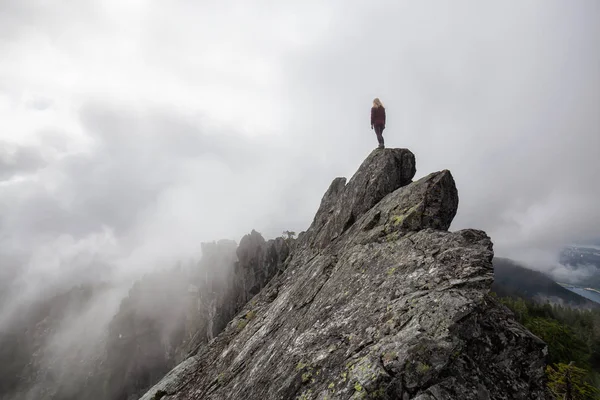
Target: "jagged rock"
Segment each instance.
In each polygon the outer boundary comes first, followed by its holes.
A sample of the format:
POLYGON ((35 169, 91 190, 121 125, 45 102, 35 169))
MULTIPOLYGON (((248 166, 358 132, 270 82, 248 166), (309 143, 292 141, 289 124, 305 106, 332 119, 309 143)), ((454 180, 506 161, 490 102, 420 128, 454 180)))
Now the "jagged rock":
POLYGON ((345 178, 337 178, 333 181, 322 200, 321 204, 312 224, 304 238, 305 242, 323 248, 334 240, 385 196, 398 188, 410 183, 416 172, 415 159, 413 153, 406 149, 374 150, 363 163, 347 185, 345 178))
POLYGON ((283 264, 289 254, 289 246, 283 238, 265 241, 261 234, 254 230, 249 234, 244 236, 236 248, 234 242, 226 241, 203 245, 202 249, 207 258, 202 260, 203 270, 212 270, 211 275, 201 284, 198 292, 200 296, 201 309, 193 315, 197 329, 197 334, 193 336, 189 343, 185 348, 186 355, 193 351, 203 344, 210 341, 225 328, 227 324, 253 296, 257 294, 279 270, 283 268, 283 264))
POLYGON ((236 282, 239 288, 239 296, 236 301, 241 307, 251 298, 258 293, 275 274, 289 254, 289 248, 286 241, 282 238, 279 238, 266 242, 262 236, 257 232, 253 230, 250 234, 243 237, 237 250, 238 262, 236 266, 236 282))
POLYGON ((393 240, 399 238, 403 234, 410 231, 416 231, 427 228, 447 230, 456 214, 458 205, 458 193, 453 178, 449 171, 445 170, 440 172, 433 173, 407 186, 400 188, 382 199, 380 203, 367 212, 363 218, 351 228, 352 233, 346 236, 345 241, 369 242, 375 240, 393 240))
POLYGON ((226 325, 229 320, 239 311, 240 306, 231 298, 235 298, 238 289, 234 283, 238 245, 232 240, 221 240, 217 242, 201 243, 202 256, 195 275, 194 283, 198 284, 197 298, 191 297, 190 303, 199 305, 198 309, 190 310, 189 317, 196 327, 195 334, 183 350, 186 355, 199 344, 213 339, 226 325))
POLYGON ((451 233, 446 231, 456 213, 458 197, 451 173, 441 170, 409 185, 406 176, 389 170, 393 167, 414 171, 414 159, 409 169, 402 160, 413 155, 404 150, 385 150, 371 154, 347 186, 337 178, 327 192, 311 227, 300 239, 285 263, 287 268, 252 299, 215 340, 203 347, 180 368, 148 392, 142 399, 149 400, 159 392, 163 400, 196 399, 347 399, 371 398, 392 399, 545 399, 543 366, 546 347, 544 343, 514 321, 509 311, 488 296, 493 277, 492 242, 483 231, 467 230, 451 233))
POLYGON ((46 341, 54 335, 65 317, 88 307, 94 294, 109 289, 99 287, 77 288, 48 300, 31 319, 9 337, 0 331, 0 351, 9 359, 19 356, 14 365, 8 364, 5 370, 11 374, 0 387, 0 398, 71 399, 92 399, 96 400, 137 399, 170 370, 183 361, 178 371, 185 369, 189 354, 211 340, 221 332, 252 296, 251 289, 256 293, 281 269, 289 253, 288 242, 282 239, 265 241, 259 233, 254 231, 242 239, 239 247, 234 241, 226 240, 201 244, 202 257, 198 265, 182 268, 178 267, 148 274, 134 284, 114 316, 105 333, 97 333, 102 340, 77 341, 68 345, 73 352, 47 352, 46 341), (25 388, 33 388, 25 395, 25 388), (17 350, 8 349, 6 343, 17 350), (90 353, 94 358, 86 357, 90 353))
POLYGON ((241 239, 240 244, 236 251, 239 263, 242 264, 244 268, 254 270, 259 269, 263 262, 264 249, 266 246, 266 241, 259 233, 254 230, 252 230, 250 234, 246 235, 241 239))

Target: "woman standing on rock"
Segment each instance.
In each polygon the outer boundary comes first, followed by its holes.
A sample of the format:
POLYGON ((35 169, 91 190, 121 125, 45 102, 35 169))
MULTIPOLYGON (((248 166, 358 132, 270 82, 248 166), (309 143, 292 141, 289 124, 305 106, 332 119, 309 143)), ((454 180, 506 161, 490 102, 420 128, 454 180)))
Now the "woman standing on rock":
POLYGON ((373 100, 373 105, 371 109, 371 129, 375 129, 375 133, 376 133, 380 149, 384 148, 384 140, 382 134, 385 128, 386 118, 386 114, 385 109, 378 97, 373 100))

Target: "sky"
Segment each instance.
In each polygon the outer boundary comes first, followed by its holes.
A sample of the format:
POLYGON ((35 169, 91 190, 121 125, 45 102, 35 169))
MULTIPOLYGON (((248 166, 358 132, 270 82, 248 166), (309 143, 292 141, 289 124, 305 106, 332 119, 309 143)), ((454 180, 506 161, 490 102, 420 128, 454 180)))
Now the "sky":
POLYGON ((152 269, 199 256, 200 243, 225 238, 237 240, 254 228, 270 239, 285 230, 306 230, 329 183, 337 176, 350 176, 377 143, 368 118, 372 99, 379 96, 387 108, 386 146, 411 148, 417 159, 417 177, 448 168, 458 184, 460 207, 451 229, 475 228, 485 230, 493 240, 496 254, 542 266, 556 261, 556 253, 566 244, 598 241, 600 237, 600 111, 600 3, 596 0, 563 1, 550 0, 490 2, 470 1, 331 0, 325 1, 238 0, 224 1, 88 0, 84 1, 0 0, 0 282, 11 282, 19 298, 28 298, 73 283, 100 278, 127 282, 152 269))

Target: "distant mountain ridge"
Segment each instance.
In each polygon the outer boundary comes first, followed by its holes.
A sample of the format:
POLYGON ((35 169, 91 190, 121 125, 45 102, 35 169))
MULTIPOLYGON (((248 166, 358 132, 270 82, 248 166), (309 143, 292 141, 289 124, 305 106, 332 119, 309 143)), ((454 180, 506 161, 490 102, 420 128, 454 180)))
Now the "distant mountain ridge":
POLYGON ((585 287, 590 287, 600 291, 600 245, 588 245, 584 246, 575 245, 564 248, 559 257, 559 262, 564 266, 574 272, 572 279, 569 279, 567 283, 585 287))
POLYGON ((516 296, 540 302, 549 301, 553 303, 562 303, 571 307, 586 308, 600 308, 600 304, 594 302, 569 290, 556 282, 541 272, 532 270, 525 267, 510 259, 495 257, 493 261, 494 269, 494 282, 491 289, 500 296, 516 296))

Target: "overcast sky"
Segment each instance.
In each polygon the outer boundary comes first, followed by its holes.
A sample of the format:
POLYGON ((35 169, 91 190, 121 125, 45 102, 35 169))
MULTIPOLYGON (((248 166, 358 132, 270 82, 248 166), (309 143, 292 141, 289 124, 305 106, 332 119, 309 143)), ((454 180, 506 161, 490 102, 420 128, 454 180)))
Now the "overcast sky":
POLYGON ((368 121, 372 98, 379 96, 387 108, 388 122, 385 135, 387 147, 408 147, 416 154, 418 178, 436 170, 451 169, 459 188, 460 206, 452 230, 470 227, 486 230, 494 241, 496 254, 531 261, 546 260, 563 245, 600 238, 600 4, 597 0, 504 2, 459 1, 253 0, 224 1, 88 0, 84 1, 0 0, 0 279, 21 272, 21 288, 51 287, 62 281, 112 273, 128 277, 176 259, 197 256, 202 241, 224 238, 236 239, 255 228, 269 238, 288 230, 306 230, 330 181, 337 176, 350 176, 377 143, 368 121))

